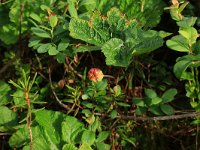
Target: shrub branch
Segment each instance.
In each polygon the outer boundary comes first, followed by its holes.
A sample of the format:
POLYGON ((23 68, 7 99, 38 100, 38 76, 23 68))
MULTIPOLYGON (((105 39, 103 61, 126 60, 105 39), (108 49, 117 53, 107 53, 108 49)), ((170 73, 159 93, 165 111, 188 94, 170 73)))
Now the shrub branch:
MULTIPOLYGON (((126 120, 130 119, 138 121, 138 120, 147 121, 155 121, 170 120, 177 119, 190 118, 200 116, 200 112, 191 112, 184 114, 180 114, 168 116, 164 116, 150 117, 142 117, 138 116, 124 115, 120 115, 116 116, 116 118, 126 120)), ((104 117, 108 117, 109 116, 105 114, 95 113, 93 114, 104 117)))

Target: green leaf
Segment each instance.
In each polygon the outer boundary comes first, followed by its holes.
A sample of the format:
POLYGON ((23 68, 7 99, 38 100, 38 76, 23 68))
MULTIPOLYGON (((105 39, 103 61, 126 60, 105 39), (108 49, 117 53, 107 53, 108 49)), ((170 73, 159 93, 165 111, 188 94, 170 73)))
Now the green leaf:
POLYGON ((88 109, 83 109, 82 111, 83 115, 84 113, 86 117, 88 117, 92 115, 92 112, 88 109))
POLYGON ((129 107, 131 106, 127 103, 119 102, 117 102, 118 105, 124 107, 129 107))
POLYGON ((159 105, 154 105, 152 106, 151 106, 149 110, 151 111, 149 112, 152 112, 154 114, 160 116, 158 115, 163 115, 163 113, 160 108, 159 105))
POLYGON ((197 17, 184 17, 183 20, 182 20, 178 22, 177 23, 178 26, 182 28, 186 28, 194 26, 195 23, 197 19, 197 17))
POLYGON ((61 131, 61 124, 65 117, 65 115, 63 113, 55 111, 45 110, 38 110, 40 111, 35 112, 35 117, 36 123, 37 121, 39 125, 40 125, 46 130, 49 140, 54 143, 58 145, 59 145, 61 140, 61 136, 60 136, 62 132, 61 131))
POLYGON ((10 86, 6 83, 2 81, 0 81, 0 107, 1 105, 5 105, 9 103, 10 103, 11 99, 9 93, 11 90, 10 86))
POLYGON ((125 30, 126 28, 126 19, 125 17, 118 8, 114 7, 112 8, 111 9, 111 10, 107 12, 107 17, 108 17, 107 21, 108 19, 108 25, 109 23, 111 27, 112 26, 114 27, 114 31, 117 31, 115 32, 119 31, 121 32, 125 30))
POLYGON ((32 13, 31 12, 30 17, 39 23, 43 22, 42 21, 41 17, 36 14, 37 13, 32 13))
POLYGON ((93 104, 85 101, 81 102, 81 103, 84 107, 92 109, 93 108, 93 104))
POLYGON ((41 39, 37 38, 31 38, 29 41, 29 42, 28 46, 31 47, 33 47, 39 45, 39 44, 41 41, 41 39))
POLYGON ((110 116, 112 119, 116 118, 117 114, 117 110, 112 110, 111 114, 110 112, 110 116))
POLYGON ((108 131, 104 131, 100 132, 96 140, 94 141, 97 143, 102 142, 106 140, 110 134, 110 132, 108 131))
POLYGON ((64 63, 65 61, 66 55, 62 53, 59 52, 56 56, 58 62, 60 63, 64 63))
POLYGON ((145 105, 145 104, 142 98, 137 98, 135 97, 132 99, 133 103, 134 104, 138 106, 144 107, 145 105))
POLYGON ((151 99, 151 104, 149 105, 156 105, 162 102, 162 99, 160 97, 156 97, 151 99))
POLYGON ((77 146, 76 148, 75 145, 71 144, 70 144, 65 144, 62 149, 63 150, 78 150, 77 146))
POLYGON ((52 16, 49 21, 50 21, 50 26, 53 28, 57 25, 58 19, 56 16, 52 16))
POLYGON ((120 96, 121 92, 122 94, 122 90, 120 86, 121 85, 117 85, 113 87, 114 96, 116 96, 114 97, 120 96))
POLYGON ((43 53, 48 52, 51 47, 52 47, 51 43, 45 43, 47 44, 42 44, 38 47, 37 52, 39 53, 43 53))
POLYGON ((6 132, 12 130, 12 128, 18 124, 17 113, 14 112, 7 107, 3 106, 0 106, 0 132, 6 132))
POLYGON ((147 112, 147 108, 143 107, 138 107, 135 111, 136 114, 138 115, 142 115, 146 113, 147 112))
POLYGON ((173 115, 174 114, 174 110, 173 107, 169 106, 171 105, 166 104, 162 104, 161 106, 160 104, 160 107, 163 113, 165 113, 167 115, 173 115))
POLYGON ((96 86, 95 86, 97 91, 101 91, 106 89, 107 85, 107 80, 103 80, 99 82, 97 82, 96 86))
POLYGON ((0 33, 0 38, 4 43, 8 45, 13 44, 15 44, 17 42, 19 34, 19 30, 17 30, 15 26, 11 24, 6 24, 8 25, 5 25, 1 27, 0 26, 0 31, 1 35, 0 33))
POLYGON ((189 44, 187 40, 182 36, 180 35, 179 35, 172 37, 169 41, 168 39, 166 43, 167 45, 167 46, 173 50, 181 52, 187 52, 191 51, 189 49, 189 44))
POLYGON ((195 119, 197 120, 194 120, 190 123, 194 125, 199 125, 200 123, 200 119, 195 119))
POLYGON ((167 37, 173 34, 168 32, 162 31, 160 31, 158 32, 160 37, 163 38, 167 37))
POLYGON ((195 53, 193 54, 200 55, 200 40, 199 40, 194 44, 192 46, 192 51, 195 53))
POLYGON ((26 107, 27 104, 26 103, 24 95, 24 91, 20 90, 16 90, 13 94, 12 96, 13 96, 14 103, 16 107, 26 107))
POLYGON ((80 147, 79 150, 92 150, 92 149, 87 143, 83 143, 80 147))
POLYGON ((157 49, 163 45, 163 39, 159 36, 154 36, 150 37, 147 37, 139 39, 141 40, 140 43, 135 46, 133 51, 133 55, 140 55, 145 53, 149 53, 157 49))
POLYGON ((64 51, 69 45, 69 43, 60 42, 58 45, 58 46, 57 50, 60 51, 64 51))
POLYGON ((29 134, 28 129, 25 124, 24 127, 20 129, 19 129, 14 133, 12 135, 9 139, 9 143, 10 147, 17 147, 17 148, 29 143, 29 134))
POLYGON ((96 142, 97 149, 100 150, 110 150, 111 146, 102 142, 98 142, 97 144, 96 142))
MULTIPOLYGON (((49 137, 53 135, 49 135, 45 129, 43 127, 39 126, 34 126, 36 127, 31 127, 32 131, 33 142, 32 144, 33 150, 54 150, 61 149, 61 146, 55 143, 54 142, 56 141, 51 141, 53 140, 49 137)), ((30 150, 30 144, 29 131, 26 125, 24 125, 23 128, 22 128, 18 130, 13 134, 9 140, 9 145, 14 148, 19 147, 25 146, 23 148, 23 150, 30 150)))
POLYGON ((179 30, 179 33, 188 40, 188 43, 192 45, 192 44, 196 43, 196 39, 198 38, 198 34, 197 30, 193 27, 189 27, 184 29, 179 30))
POLYGON ((51 56, 57 55, 59 52, 56 48, 55 46, 51 46, 48 51, 48 54, 51 56))
POLYGON ((81 98, 84 100, 90 99, 89 98, 89 96, 87 94, 83 94, 81 98))
POLYGON ((73 50, 76 52, 85 52, 90 51, 88 52, 92 51, 96 51, 102 49, 98 46, 78 46, 80 47, 75 48, 77 47, 73 47, 73 50))
MULTIPOLYGON (((106 31, 100 31, 103 29, 96 29, 94 26, 96 25, 91 26, 90 27, 89 22, 86 21, 81 19, 76 19, 74 18, 70 20, 69 26, 70 36, 74 37, 73 38, 82 40, 88 43, 96 45, 101 47, 103 43, 105 43, 109 38, 109 33, 106 31)), ((101 20, 100 22, 102 22, 101 20)))
POLYGON ((87 130, 85 130, 82 135, 81 139, 82 143, 86 143, 90 146, 93 145, 93 144, 95 140, 95 132, 87 130))
POLYGON ((68 3, 68 10, 71 16, 71 17, 78 18, 78 14, 76 8, 75 1, 69 0, 68 3))
POLYGON ((144 90, 145 94, 147 97, 152 99, 157 97, 157 95, 155 91, 154 90, 145 88, 144 90))
POLYGON ((190 65, 191 63, 192 65, 192 61, 190 60, 180 60, 182 61, 178 61, 174 66, 173 70, 175 74, 176 77, 180 79, 183 73, 190 65))
POLYGON ((130 64, 132 56, 131 51, 129 49, 125 49, 124 44, 124 43, 121 39, 113 38, 111 39, 103 45, 102 50, 102 51, 104 54, 106 58, 106 64, 109 65, 117 66, 126 67, 130 64))
POLYGON ((174 101, 174 97, 177 93, 177 90, 173 88, 170 89, 166 91, 165 92, 162 96, 161 99, 162 97, 162 103, 167 103, 172 101, 173 99, 174 101))
POLYGON ((84 125, 75 118, 75 117, 68 116, 66 117, 64 122, 62 122, 62 138, 65 142, 70 143, 76 143, 76 139, 81 135, 79 135, 84 129, 84 125))
POLYGON ((96 0, 82 0, 79 5, 79 10, 81 10, 83 12, 89 11, 93 11, 96 7, 96 0))
POLYGON ((34 27, 32 27, 31 30, 33 33, 34 34, 39 37, 44 38, 51 38, 50 34, 46 31, 40 28, 34 27))
POLYGON ((190 2, 185 2, 179 6, 178 13, 181 13, 184 9, 189 3, 190 2))

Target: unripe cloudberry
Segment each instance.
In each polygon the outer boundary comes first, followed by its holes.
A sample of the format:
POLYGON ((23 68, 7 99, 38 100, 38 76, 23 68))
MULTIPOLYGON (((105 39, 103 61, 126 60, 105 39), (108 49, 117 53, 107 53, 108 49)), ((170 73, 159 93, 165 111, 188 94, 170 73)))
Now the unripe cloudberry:
POLYGON ((98 68, 91 68, 88 73, 88 76, 89 80, 96 82, 101 81, 103 79, 104 75, 102 71, 98 68))

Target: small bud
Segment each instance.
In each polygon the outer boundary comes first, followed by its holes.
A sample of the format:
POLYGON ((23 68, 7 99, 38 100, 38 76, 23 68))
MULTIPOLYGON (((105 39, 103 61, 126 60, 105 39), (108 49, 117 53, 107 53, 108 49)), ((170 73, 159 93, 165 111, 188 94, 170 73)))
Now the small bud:
POLYGON ((88 76, 89 80, 94 81, 94 82, 101 81, 103 79, 104 75, 100 69, 98 68, 91 68, 88 73, 88 76))

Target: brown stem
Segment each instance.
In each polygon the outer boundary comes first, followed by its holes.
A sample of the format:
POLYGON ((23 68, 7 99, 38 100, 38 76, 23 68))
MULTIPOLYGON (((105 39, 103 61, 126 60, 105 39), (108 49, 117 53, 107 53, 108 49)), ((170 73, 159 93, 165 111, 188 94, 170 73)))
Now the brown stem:
MULTIPOLYGON (((149 121, 155 121, 170 120, 177 119, 190 118, 200 116, 200 112, 190 112, 186 114, 180 114, 168 116, 164 116, 150 117, 145 117, 135 116, 123 115, 119 115, 115 118, 117 118, 125 120, 132 119, 138 121, 136 120, 149 121)), ((93 114, 104 117, 109 117, 106 114, 96 113, 93 114)))
POLYGON ((67 105, 63 104, 59 98, 58 97, 55 91, 54 90, 52 83, 51 76, 51 69, 49 66, 49 80, 51 88, 51 89, 56 100, 59 104, 60 106, 67 110, 71 110, 70 109, 67 105))
POLYGON ((82 75, 75 70, 71 65, 71 64, 66 56, 66 62, 70 70, 76 75, 82 79, 83 77, 83 75, 82 75))
MULTIPOLYGON (((21 4, 20 12, 20 16, 19 20, 20 18, 19 23, 19 50, 23 50, 22 45, 23 45, 22 42, 22 28, 23 16, 24 8, 26 1, 27 0, 23 0, 25 1, 21 4)), ((21 52, 22 57, 24 52, 22 51, 21 51, 21 52)))
POLYGON ((32 150, 32 147, 33 139, 31 126, 32 116, 30 103, 30 99, 28 93, 28 91, 26 90, 24 90, 25 98, 28 108, 28 114, 26 122, 27 120, 27 126, 29 131, 30 145, 30 150, 32 150))

